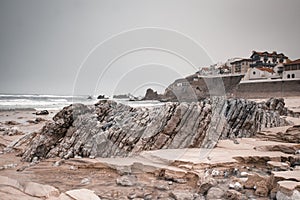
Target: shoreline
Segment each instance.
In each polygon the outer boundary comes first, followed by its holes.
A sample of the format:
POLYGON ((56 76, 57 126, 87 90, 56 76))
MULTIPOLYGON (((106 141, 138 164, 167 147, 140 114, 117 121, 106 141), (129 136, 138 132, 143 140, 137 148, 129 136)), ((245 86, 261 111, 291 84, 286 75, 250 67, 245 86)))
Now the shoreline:
MULTIPOLYGON (((249 184, 254 176, 259 180, 266 180, 273 176, 277 180, 286 180, 292 176, 300 182, 295 174, 300 171, 287 171, 285 159, 291 163, 296 156, 290 152, 300 149, 300 144, 281 141, 277 136, 279 132, 285 133, 292 125, 283 127, 269 128, 264 129, 255 136, 250 138, 240 138, 235 141, 228 139, 219 141, 216 147, 207 152, 198 148, 145 151, 139 154, 123 158, 84 158, 78 157, 67 159, 63 159, 56 157, 30 162, 22 162, 21 158, 17 156, 25 147, 25 143, 10 152, 4 153, 6 146, 24 136, 39 130, 60 110, 50 111, 50 115, 36 115, 30 110, 12 110, 8 111, 0 111, 0 127, 19 130, 20 132, 9 136, 0 130, 0 180, 4 180, 3 176, 7 177, 23 185, 27 185, 31 182, 39 184, 31 188, 31 191, 41 191, 42 196, 35 196, 36 192, 25 192, 16 188, 11 190, 12 195, 19 194, 19 199, 33 198, 42 199, 50 195, 44 188, 52 188, 51 191, 56 191, 57 196, 53 196, 53 199, 61 200, 60 196, 68 195, 69 191, 86 189, 80 195, 86 195, 87 189, 103 199, 129 199, 136 197, 154 199, 159 197, 163 199, 175 199, 184 194, 189 198, 194 195, 211 195, 216 187, 221 188, 225 196, 234 194, 240 196, 255 197, 259 196, 253 188, 244 188, 249 184), (209 183, 208 189, 205 187, 209 183), (291 174, 282 174, 287 172, 291 174)), ((285 98, 287 108, 300 109, 300 97, 285 98)), ((0 189, 0 196, 8 195, 5 185, 9 183, 4 181, 0 189)), ((300 118, 293 118, 294 125, 300 125, 300 118)), ((266 192, 260 194, 264 196, 266 192)))

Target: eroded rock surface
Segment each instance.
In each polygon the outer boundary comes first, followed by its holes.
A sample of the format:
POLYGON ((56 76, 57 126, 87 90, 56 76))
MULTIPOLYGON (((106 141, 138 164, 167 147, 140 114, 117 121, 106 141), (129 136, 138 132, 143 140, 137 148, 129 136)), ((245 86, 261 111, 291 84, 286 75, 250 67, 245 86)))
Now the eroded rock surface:
POLYGON ((189 103, 167 103, 163 106, 134 108, 108 100, 103 100, 94 105, 89 106, 81 104, 76 104, 66 107, 54 116, 52 121, 47 123, 40 132, 30 139, 28 148, 23 155, 23 160, 27 161, 31 161, 35 158, 46 158, 55 157, 68 158, 76 156, 89 157, 101 157, 128 156, 146 150, 150 150, 172 148, 194 148, 198 147, 207 148, 213 148, 219 139, 242 137, 249 137, 255 135, 261 128, 282 126, 288 123, 280 117, 284 109, 284 104, 274 99, 265 103, 258 103, 241 99, 228 99, 216 98, 212 100, 206 99, 202 101, 189 103))

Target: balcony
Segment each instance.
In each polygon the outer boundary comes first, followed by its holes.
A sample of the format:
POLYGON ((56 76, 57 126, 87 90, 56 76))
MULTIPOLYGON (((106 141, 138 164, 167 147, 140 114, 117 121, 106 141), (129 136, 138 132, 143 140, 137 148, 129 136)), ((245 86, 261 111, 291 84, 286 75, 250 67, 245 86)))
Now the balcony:
POLYGON ((252 68, 257 67, 271 67, 272 68, 276 66, 276 64, 274 63, 268 63, 258 62, 260 63, 256 63, 250 64, 251 69, 252 68))

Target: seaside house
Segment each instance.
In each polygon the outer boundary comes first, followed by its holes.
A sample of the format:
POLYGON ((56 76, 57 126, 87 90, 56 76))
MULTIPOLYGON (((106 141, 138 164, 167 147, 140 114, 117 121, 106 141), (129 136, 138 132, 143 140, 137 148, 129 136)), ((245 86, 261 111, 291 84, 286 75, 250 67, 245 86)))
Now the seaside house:
POLYGON ((284 64, 287 63, 288 59, 289 58, 282 53, 278 53, 275 51, 271 52, 273 53, 266 52, 268 51, 262 52, 253 51, 251 56, 250 57, 252 60, 252 64, 249 66, 253 68, 256 67, 262 68, 260 67, 267 68, 274 68, 277 64, 282 63, 284 64))
POLYGON ((299 79, 300 77, 300 59, 299 59, 292 61, 288 63, 284 64, 283 79, 291 80, 294 79, 299 79))
POLYGON ((237 60, 233 62, 229 63, 231 64, 231 73, 234 74, 246 74, 252 63, 252 59, 242 58, 244 59, 237 60))
POLYGON ((280 78, 276 72, 272 69, 267 67, 260 67, 258 68, 251 68, 248 70, 248 74, 245 77, 245 81, 246 79, 251 80, 256 80, 267 79, 271 79, 280 78))

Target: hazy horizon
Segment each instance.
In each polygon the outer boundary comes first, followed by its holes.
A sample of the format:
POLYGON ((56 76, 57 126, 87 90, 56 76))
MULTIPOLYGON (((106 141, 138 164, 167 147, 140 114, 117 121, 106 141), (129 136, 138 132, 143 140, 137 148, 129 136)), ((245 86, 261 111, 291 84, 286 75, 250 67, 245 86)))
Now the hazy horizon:
POLYGON ((193 73, 200 67, 206 66, 235 57, 249 57, 252 51, 275 51, 284 53, 292 60, 300 58, 299 49, 300 26, 298 20, 300 16, 300 1, 295 0, 281 1, 277 0, 251 1, 230 0, 226 1, 169 0, 163 1, 154 0, 146 1, 130 0, 126 1, 116 0, 109 1, 57 0, 48 1, 28 0, 0 0, 0 94, 49 94, 70 95, 74 94, 87 95, 107 94, 107 95, 132 93, 138 95, 144 94, 147 88, 151 87, 160 92, 177 78, 181 78, 193 73))

